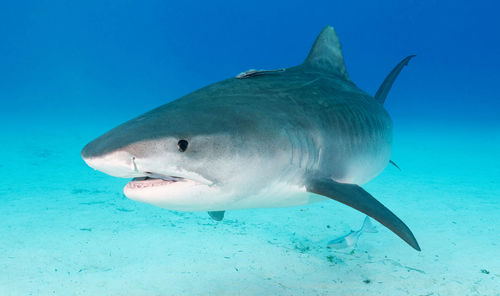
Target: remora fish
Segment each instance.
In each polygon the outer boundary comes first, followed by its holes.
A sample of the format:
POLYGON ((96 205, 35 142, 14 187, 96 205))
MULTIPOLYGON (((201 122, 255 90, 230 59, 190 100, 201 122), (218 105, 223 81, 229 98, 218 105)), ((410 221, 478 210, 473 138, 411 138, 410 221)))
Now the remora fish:
POLYGON ((369 233, 376 233, 377 231, 373 225, 372 225, 370 220, 367 215, 362 226, 359 230, 355 231, 352 230, 347 234, 330 241, 327 245, 328 248, 340 249, 349 248, 354 248, 356 245, 362 233, 366 232, 369 233))
POLYGON ((350 81, 345 67, 340 43, 333 27, 326 26, 317 38, 305 61, 299 66, 271 71, 253 70, 203 88, 122 124, 86 145, 81 154, 86 163, 93 168, 116 177, 135 178, 124 187, 124 194, 131 199, 169 209, 187 211, 207 211, 216 220, 222 220, 225 210, 248 208, 295 206, 328 199, 339 201, 372 217, 390 229, 416 250, 420 248, 410 229, 395 215, 360 186, 377 176, 390 162, 392 134, 392 121, 382 105, 396 77, 412 56, 403 59, 386 78, 373 98, 350 81))

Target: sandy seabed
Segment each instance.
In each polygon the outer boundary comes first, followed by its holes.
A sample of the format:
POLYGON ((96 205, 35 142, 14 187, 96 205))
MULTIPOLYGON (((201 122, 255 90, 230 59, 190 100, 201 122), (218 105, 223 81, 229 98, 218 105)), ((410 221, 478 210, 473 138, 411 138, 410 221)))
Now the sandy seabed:
POLYGON ((185 213, 166 210, 128 200, 121 193, 127 180, 113 178, 88 168, 80 158, 79 153, 84 144, 106 129, 101 126, 89 127, 77 126, 21 125, 3 132, 0 165, 0 295, 318 295, 500 295, 500 129, 476 127, 465 129, 399 127, 395 132, 393 158, 403 171, 390 167, 364 187, 410 226, 422 247, 422 252, 415 251, 384 227, 374 222, 379 232, 363 234, 353 252, 327 249, 326 242, 361 226, 364 215, 333 201, 292 208, 228 211, 223 222, 212 221, 206 213, 185 213))

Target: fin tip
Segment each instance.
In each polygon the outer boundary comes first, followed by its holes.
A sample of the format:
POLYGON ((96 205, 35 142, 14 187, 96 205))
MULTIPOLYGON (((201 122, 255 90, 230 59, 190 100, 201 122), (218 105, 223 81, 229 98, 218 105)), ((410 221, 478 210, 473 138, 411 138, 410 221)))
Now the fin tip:
POLYGON ((302 65, 322 70, 339 76, 346 80, 350 81, 345 65, 342 51, 342 47, 337 34, 333 26, 328 25, 325 26, 317 37, 305 60, 302 65))

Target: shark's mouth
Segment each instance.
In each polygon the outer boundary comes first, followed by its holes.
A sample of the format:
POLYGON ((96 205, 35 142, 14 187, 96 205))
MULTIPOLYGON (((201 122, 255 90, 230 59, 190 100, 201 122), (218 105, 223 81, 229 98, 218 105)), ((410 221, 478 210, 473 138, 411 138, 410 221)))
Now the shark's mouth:
POLYGON ((163 176, 160 178, 144 177, 140 177, 132 179, 126 186, 126 188, 131 189, 140 189, 153 187, 166 186, 179 182, 195 182, 195 181, 188 179, 180 177, 174 176, 163 176))
POLYGON ((201 182, 185 177, 172 176, 144 173, 147 176, 136 177, 124 186, 123 192, 126 197, 132 200, 151 204, 168 209, 188 211, 196 211, 210 209, 214 206, 209 197, 214 196, 218 192, 218 188, 214 186, 210 186, 201 182))

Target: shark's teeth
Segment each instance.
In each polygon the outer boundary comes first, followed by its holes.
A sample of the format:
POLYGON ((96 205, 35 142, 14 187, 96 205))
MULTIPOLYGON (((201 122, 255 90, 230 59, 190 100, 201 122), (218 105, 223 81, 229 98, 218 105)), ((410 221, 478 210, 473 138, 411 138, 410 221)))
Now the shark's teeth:
POLYGON ((134 189, 138 189, 150 187, 154 187, 163 186, 182 181, 189 181, 188 179, 180 178, 182 177, 172 176, 160 175, 152 173, 148 173, 148 176, 138 177, 135 178, 126 185, 127 188, 134 189))
POLYGON ((138 177, 140 178, 135 178, 125 186, 128 188, 133 189, 138 189, 150 187, 164 186, 167 185, 177 182, 176 180, 153 179, 147 177, 138 177))

